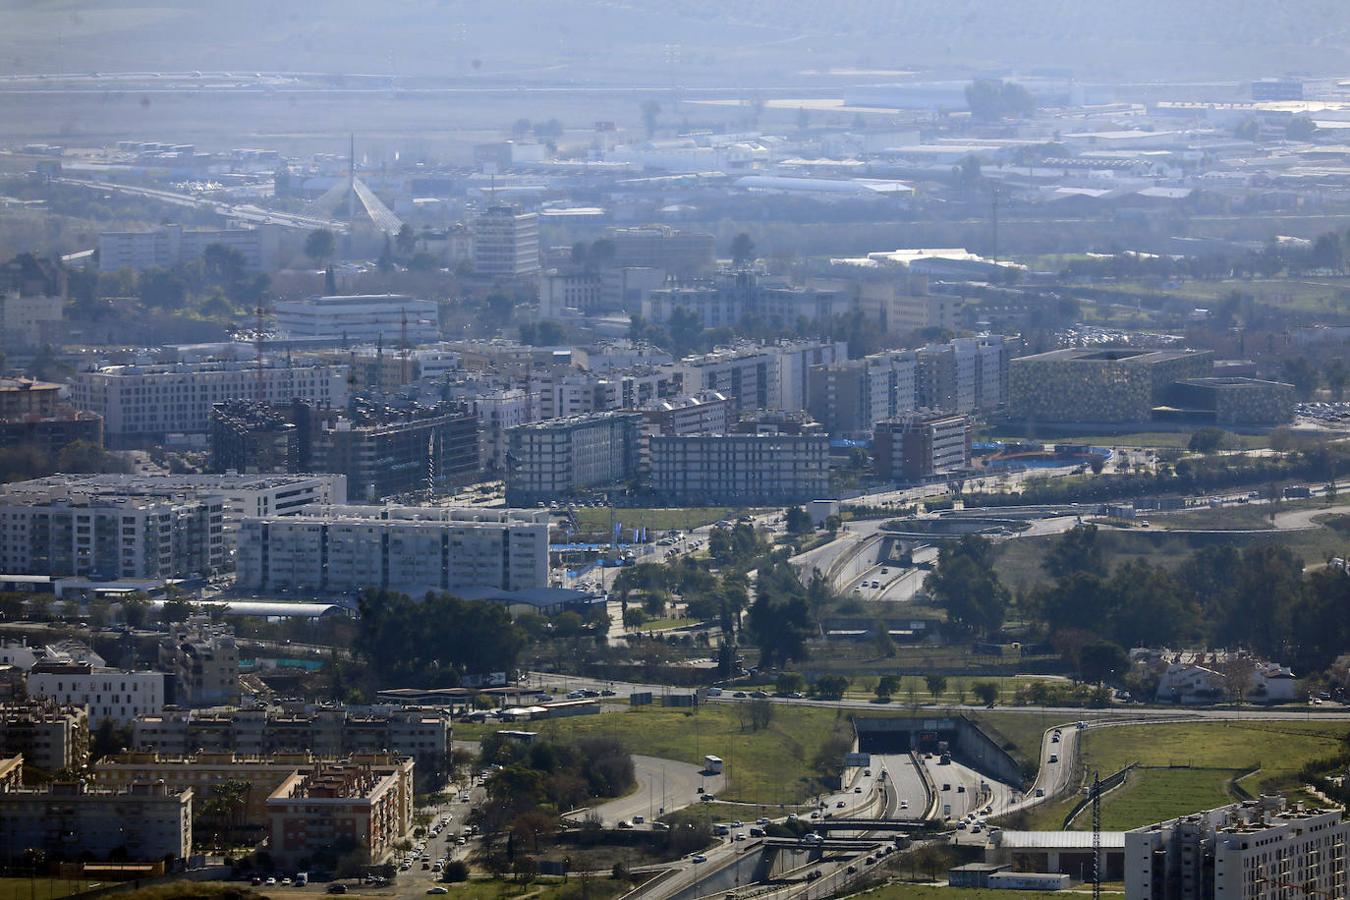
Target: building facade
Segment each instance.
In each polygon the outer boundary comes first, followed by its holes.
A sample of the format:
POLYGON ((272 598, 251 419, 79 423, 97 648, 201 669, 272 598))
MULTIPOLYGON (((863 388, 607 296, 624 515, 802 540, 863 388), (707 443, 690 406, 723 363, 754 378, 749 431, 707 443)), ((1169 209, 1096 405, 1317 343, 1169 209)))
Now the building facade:
POLYGON ((419 596, 427 592, 474 586, 511 590, 548 586, 548 526, 546 520, 529 513, 472 508, 319 506, 300 516, 245 519, 241 528, 236 565, 238 586, 253 591, 311 592, 325 595, 354 594, 366 588, 382 588, 419 596))
POLYGON ((1163 402, 1165 390, 1174 382, 1207 376, 1212 364, 1211 351, 1151 350, 1128 348, 1088 349, 1063 349, 1014 359, 1010 365, 1008 415, 1015 420, 1045 423, 1134 423, 1151 421, 1154 407, 1163 402))
POLYGON ((239 653, 233 629, 226 625, 212 623, 206 616, 194 616, 185 623, 170 626, 170 634, 161 640, 159 648, 159 668, 172 676, 173 702, 181 706, 209 706, 239 703, 239 653))
POLYGON ((320 763, 287 776, 266 800, 269 851, 281 866, 306 867, 320 855, 334 851, 361 852, 365 864, 386 862, 397 844, 412 834, 414 805, 413 760, 372 760, 320 763))
POLYGON ((520 211, 510 206, 490 206, 473 221, 474 255, 474 270, 480 276, 510 278, 534 276, 540 271, 539 221, 537 213, 520 211))
POLYGON ((169 434, 206 434, 209 430, 211 408, 217 403, 241 397, 275 403, 300 399, 322 406, 343 406, 347 398, 347 370, 343 365, 255 366, 239 363, 187 363, 183 364, 142 366, 110 366, 76 374, 71 386, 71 398, 75 407, 102 415, 108 444, 118 448, 161 442, 169 434))
POLYGON ((1125 833, 1125 892, 1127 900, 1275 900, 1295 896, 1345 897, 1350 891, 1350 870, 1347 866, 1347 841, 1350 837, 1350 823, 1343 820, 1341 810, 1307 810, 1299 806, 1289 808, 1282 797, 1263 797, 1131 830, 1125 833))
POLYGON ((778 505, 800 503, 829 495, 829 439, 822 433, 790 435, 780 434, 740 434, 671 436, 655 435, 650 438, 650 490, 660 501, 681 506, 718 505, 778 505))
POLYGON ((877 424, 873 443, 877 476, 886 479, 912 481, 959 472, 970 467, 971 451, 971 422, 967 416, 918 413, 877 424))
POLYGON ((135 232, 104 232, 99 235, 99 271, 114 272, 125 268, 141 271, 152 268, 167 268, 202 259, 208 246, 221 245, 240 252, 248 272, 261 272, 273 268, 277 261, 280 234, 278 227, 266 225, 248 229, 189 229, 177 224, 168 224, 152 230, 135 232))
POLYGON ((88 712, 81 706, 60 704, 39 699, 0 705, 0 758, 22 755, 26 763, 50 773, 81 770, 89 762, 90 734, 88 712))
POLYGON ((532 423, 508 431, 507 503, 516 506, 527 506, 562 498, 574 493, 620 487, 638 475, 639 440, 642 417, 639 413, 607 412, 532 423))
POLYGON ((437 302, 400 294, 378 294, 374 295, 339 295, 314 297, 302 300, 279 301, 274 305, 277 329, 285 339, 296 341, 339 342, 346 344, 385 342, 392 348, 401 345, 408 347, 440 340, 439 311, 437 302))
POLYGON ((30 697, 46 699, 63 706, 78 706, 86 709, 90 728, 96 729, 104 719, 110 719, 118 726, 129 725, 138 716, 160 712, 165 704, 165 674, 157 671, 129 671, 77 663, 39 663, 28 673, 27 688, 30 697))

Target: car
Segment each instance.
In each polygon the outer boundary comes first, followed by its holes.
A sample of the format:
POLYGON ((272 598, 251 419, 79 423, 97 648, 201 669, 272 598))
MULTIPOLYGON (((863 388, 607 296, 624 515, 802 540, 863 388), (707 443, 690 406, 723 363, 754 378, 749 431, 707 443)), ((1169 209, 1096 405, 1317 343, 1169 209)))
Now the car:
POLYGON ((854 874, 858 871, 856 865, 849 864, 846 869, 847 874, 854 874))
POLYGON ((706 692, 708 697, 720 697, 723 693, 723 689, 719 687, 709 687, 706 692))
POLYGON ((820 878, 822 875, 821 871, 817 870, 813 870, 808 873, 807 878, 808 881, 812 881, 820 878))
POLYGON ((444 895, 449 893, 448 889, 442 886, 433 886, 426 891, 426 894, 431 895, 444 895))
POLYGON ((950 783, 943 783, 941 790, 944 791, 950 791, 951 787, 950 783))
POLYGON ((292 877, 286 876, 281 879, 281 886, 290 886, 293 882, 292 877))
POLYGON ((820 813, 817 811, 813 811, 810 815, 810 819, 817 819, 820 817, 820 813))
POLYGON ((790 699, 805 699, 805 694, 799 691, 794 691, 785 695, 790 699))
POLYGON ((956 826, 957 830, 961 831, 965 831, 968 827, 966 821, 962 820, 963 821, 958 822, 956 826))
POLYGON ((864 773, 863 773, 865 777, 870 777, 872 774, 872 770, 869 768, 865 769, 864 768, 864 773))
POLYGON ((616 695, 615 691, 611 689, 604 689, 599 693, 603 697, 611 697, 616 695))
POLYGON ((1049 763, 1053 764, 1058 763, 1059 759, 1058 754, 1051 754, 1049 758, 1049 763))
POLYGON ((744 823, 740 821, 734 821, 730 824, 732 828, 740 828, 744 827, 744 823))
POLYGON ((1059 743, 1061 739, 1059 735, 1056 734, 1051 736, 1051 743, 1059 743))
POLYGON ((752 837, 765 837, 765 832, 763 828, 758 826, 753 826, 749 828, 749 835, 752 837))
POLYGON ((651 827, 653 831, 666 832, 670 830, 669 824, 659 821, 653 822, 651 827))
POLYGON ((835 805, 836 808, 843 808, 846 806, 846 802, 843 800, 838 800, 835 805))
POLYGON ((702 802, 714 802, 716 798, 713 794, 707 793, 703 793, 700 798, 702 802))
POLYGON ((768 693, 762 690, 757 690, 752 692, 750 696, 756 699, 766 699, 769 697, 768 693))
POLYGON ((277 883, 277 879, 274 877, 268 877, 265 881, 265 886, 275 886, 277 883))
POLYGON ((254 876, 251 880, 251 886, 261 886, 263 883, 263 879, 258 876, 254 876))
POLYGON ((746 692, 742 691, 737 691, 732 694, 733 698, 743 699, 748 696, 746 692))
POLYGON ((618 820, 617 826, 619 829, 626 830, 630 829, 634 826, 627 820, 618 820))
POLYGON ((645 821, 645 817, 641 814, 632 816, 631 821, 634 825, 643 824, 645 821))
POLYGON ((981 833, 983 829, 981 825, 977 823, 971 827, 970 831, 972 834, 981 833))
POLYGON ((1045 797, 1045 792, 1044 788, 1036 788, 1035 792, 1035 796, 1039 798, 1045 797))
POLYGON ((743 832, 736 832, 733 839, 735 841, 746 841, 746 834, 743 832))
POLYGON ((957 786, 956 793, 966 793, 966 786, 963 784, 957 786))
POLYGON ((862 787, 860 786, 855 786, 853 790, 853 793, 858 794, 862 793, 862 787))
POLYGON ((421 865, 422 870, 431 870, 431 865, 429 861, 423 861, 421 865))
POLYGON ((766 825, 770 823, 770 819, 766 817, 761 817, 756 820, 755 824, 761 826, 766 825))
POLYGON ((692 862, 697 863, 702 863, 707 862, 707 857, 702 854, 696 854, 691 857, 692 862))
POLYGON ((908 809, 909 807, 908 801, 903 798, 900 802, 900 809, 908 809))

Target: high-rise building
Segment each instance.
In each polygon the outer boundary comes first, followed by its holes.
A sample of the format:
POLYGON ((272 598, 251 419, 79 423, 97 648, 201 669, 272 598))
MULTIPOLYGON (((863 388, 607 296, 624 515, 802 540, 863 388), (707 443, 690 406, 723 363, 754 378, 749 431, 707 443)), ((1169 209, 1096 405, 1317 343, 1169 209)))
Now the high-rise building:
POLYGON ((877 423, 873 442, 877 475, 885 479, 914 481, 929 477, 957 472, 970 467, 971 431, 969 418, 963 415, 919 412, 897 419, 877 423))
POLYGON ((1350 869, 1347 865, 1347 842, 1350 838, 1350 822, 1344 821, 1340 810, 1306 810, 1301 805, 1290 808, 1282 797, 1264 797, 1125 831, 1125 900, 1274 900, 1294 896, 1345 897, 1350 891, 1350 869))
POLYGON ((520 211, 513 206, 489 206, 473 223, 474 251, 474 269, 479 276, 512 278, 533 276, 540 271, 540 251, 537 213, 520 211))
POLYGON ((236 560, 238 586, 251 591, 311 592, 324 595, 353 594, 367 588, 383 588, 421 597, 425 592, 471 587, 516 590, 548 586, 548 523, 531 511, 506 511, 475 508, 342 506, 314 508, 292 518, 261 517, 243 520, 236 560))
POLYGON ((142 366, 111 366, 76 374, 71 386, 71 401, 77 407, 103 416, 107 441, 114 449, 162 442, 170 434, 207 434, 213 404, 233 399, 246 398, 274 403, 302 399, 320 406, 343 406, 347 398, 347 369, 338 365, 257 366, 244 363, 213 362, 142 366))
POLYGON ((654 400, 640 407, 648 431, 653 434, 670 435, 723 434, 730 432, 735 419, 731 399, 715 391, 702 391, 697 394, 654 400))
POLYGON ((760 409, 799 411, 805 409, 810 369, 814 366, 830 364, 847 357, 847 345, 841 342, 784 342, 768 345, 743 344, 732 348, 722 348, 704 355, 687 357, 677 365, 682 374, 682 388, 687 393, 712 389, 734 400, 738 412, 760 409))
POLYGON ((206 616, 194 616, 186 622, 171 626, 169 635, 159 642, 159 668, 172 676, 173 703, 180 706, 211 706, 239 703, 239 653, 233 630, 229 625, 212 623, 206 616))
POLYGON ((876 423, 912 410, 916 402, 916 359, 913 351, 885 351, 857 360, 849 360, 812 368, 809 373, 807 410, 833 435, 850 437, 869 436, 876 423))
POLYGON ((642 416, 634 412, 606 412, 532 423, 511 429, 508 433, 507 503, 516 506, 531 506, 583 492, 621 487, 638 476, 639 440, 642 416))

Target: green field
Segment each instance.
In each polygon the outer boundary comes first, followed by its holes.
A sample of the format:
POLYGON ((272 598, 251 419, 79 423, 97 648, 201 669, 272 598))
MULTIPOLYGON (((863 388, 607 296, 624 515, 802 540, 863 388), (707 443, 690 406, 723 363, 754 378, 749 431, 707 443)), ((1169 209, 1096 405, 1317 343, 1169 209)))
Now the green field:
MULTIPOLYGON (((1083 444, 1100 447, 1157 448, 1184 449, 1188 447, 1192 432, 1136 432, 1108 435, 1092 435, 1039 433, 1033 438, 1029 438, 1022 432, 996 430, 988 438, 992 440, 1034 440, 1042 443, 1055 444, 1060 443, 1083 444)), ((1268 435, 1235 435, 1246 449, 1263 449, 1271 446, 1268 435)))
POLYGON ((984 889, 966 889, 950 888, 942 885, 894 882, 852 896, 869 900, 1053 900, 1064 900, 1066 893, 1062 891, 1054 892, 984 889))
MULTIPOLYGON (((1261 769, 1240 783, 1251 794, 1297 789, 1295 774, 1308 761, 1333 755, 1350 726, 1342 722, 1280 721, 1254 723, 1216 722, 1122 726, 1088 731, 1083 737, 1083 769, 1107 775, 1134 761, 1140 765, 1124 786, 1103 796, 1103 827, 1112 830, 1126 829, 1232 802, 1226 786, 1232 777, 1255 765, 1261 769)), ((1076 799, 1070 798, 1035 811, 1030 827, 1056 830, 1076 799)), ((1073 824, 1077 830, 1090 824, 1082 817, 1073 824)))
POLYGON ((51 900, 76 894, 89 889, 100 882, 41 878, 30 879, 26 878, 0 878, 0 900, 51 900))
MULTIPOLYGON (((773 719, 766 729, 752 732, 747 704, 713 704, 694 711, 654 706, 632 707, 627 711, 539 722, 537 730, 546 737, 564 741, 584 736, 603 735, 623 740, 631 752, 700 764, 707 753, 721 756, 726 764, 728 785, 721 795, 722 799, 765 804, 794 803, 815 792, 812 782, 812 761, 842 714, 831 708, 775 705, 773 719)), ((456 739, 472 740, 497 727, 456 724, 456 739)))
POLYGON ((644 632, 670 630, 699 624, 700 620, 692 618, 663 618, 646 621, 635 630, 644 632))
POLYGON ((1344 310, 1348 302, 1342 297, 1342 292, 1350 288, 1350 280, 1343 278, 1303 277, 1272 279, 1199 280, 1183 282, 1175 287, 1162 288, 1140 283, 1123 282, 1095 286, 1105 295, 1119 293, 1132 298, 1138 296, 1172 297, 1208 304, 1226 297, 1235 291, 1253 296, 1258 302, 1285 309, 1318 312, 1344 310))
POLYGON ((622 523, 624 530, 645 527, 653 531, 686 530, 707 525, 729 517, 734 518, 744 514, 746 510, 721 507, 639 509, 617 508, 612 511, 606 507, 582 507, 575 510, 579 529, 583 533, 608 533, 612 523, 622 523))

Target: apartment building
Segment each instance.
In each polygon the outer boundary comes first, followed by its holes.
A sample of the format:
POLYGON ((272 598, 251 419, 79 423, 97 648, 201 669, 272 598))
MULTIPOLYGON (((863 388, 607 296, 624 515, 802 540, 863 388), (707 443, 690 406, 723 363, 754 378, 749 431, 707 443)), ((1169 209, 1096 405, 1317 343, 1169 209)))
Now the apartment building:
POLYGON ((64 296, 39 293, 27 294, 17 291, 0 291, 0 346, 7 352, 36 350, 45 345, 61 343, 66 327, 65 309, 66 300, 64 296))
POLYGON ((537 399, 539 419, 561 418, 611 410, 631 410, 658 399, 675 396, 682 392, 682 375, 673 365, 665 366, 641 366, 626 370, 596 372, 571 369, 559 369, 531 382, 531 391, 537 399))
POLYGON ((539 222, 537 213, 521 211, 513 207, 497 205, 489 207, 472 222, 474 246, 474 270, 479 276, 512 278, 535 276, 540 270, 539 222))
POLYGON ((973 338, 957 338, 945 344, 927 346, 917 351, 917 407, 960 413, 993 412, 1002 408, 1007 401, 1011 341, 1002 335, 987 335, 973 338))
POLYGON ((318 854, 346 846, 365 855, 364 863, 377 864, 386 861, 398 843, 412 834, 414 806, 413 761, 409 759, 357 760, 320 764, 290 774, 265 801, 268 820, 268 850, 282 867, 306 866, 318 854))
POLYGON ((1340 810, 1310 810, 1298 805, 1291 808, 1282 797, 1262 797, 1142 827, 1125 832, 1125 892, 1127 900, 1278 900, 1298 894, 1304 896, 1343 897, 1350 893, 1350 870, 1347 866, 1347 841, 1350 837, 1350 826, 1340 810))
POLYGON ((880 422, 876 425, 873 443, 877 475, 884 479, 915 481, 939 475, 954 473, 969 468, 971 448, 971 422, 967 416, 920 412, 897 419, 880 422))
POLYGON ((0 378, 0 448, 23 446, 33 447, 53 458, 64 447, 77 440, 99 446, 103 445, 103 419, 97 414, 76 409, 59 397, 63 385, 24 378, 0 378))
POLYGON ((63 706, 79 706, 87 710, 89 728, 97 728, 104 719, 111 719, 117 726, 128 725, 138 716, 160 712, 165 704, 165 674, 157 671, 132 671, 96 666, 87 663, 41 662, 34 666, 27 676, 27 690, 30 697, 46 699, 63 706))
POLYGON ((384 588, 418 596, 428 592, 473 586, 510 590, 548 586, 548 525, 546 519, 531 512, 471 508, 342 506, 313 508, 301 516, 245 519, 242 525, 236 561, 237 583, 244 590, 313 593, 325 595, 353 594, 367 588, 384 588))
POLYGON ((288 340, 350 344, 384 342, 391 347, 430 343, 441 339, 437 301, 416 298, 403 294, 317 296, 301 300, 279 301, 275 304, 276 326, 282 337, 288 340))
POLYGON ((504 472, 507 467, 508 433, 510 429, 526 424, 532 420, 530 395, 522 388, 501 388, 474 395, 471 402, 479 421, 480 451, 480 461, 484 469, 494 473, 504 472))
POLYGON ((99 271, 114 272, 124 268, 142 271, 152 268, 167 268, 203 259, 207 246, 221 245, 240 252, 248 272, 263 272, 275 267, 279 253, 280 227, 268 225, 245 229, 214 229, 186 228, 178 224, 168 224, 146 231, 124 232, 102 232, 99 237, 99 271))
POLYGON ((223 501, 218 497, 145 497, 133 495, 89 495, 58 488, 33 492, 6 489, 0 496, 0 571, 48 576, 87 576, 108 579, 126 578, 155 580, 204 576, 223 571, 226 562, 223 501))
POLYGON ((89 761, 90 733, 88 712, 81 706, 65 705, 38 698, 23 702, 0 704, 0 757, 22 756, 26 763, 50 773, 81 770, 89 761))
POLYGON ((686 231, 663 225, 645 225, 632 227, 611 229, 607 236, 614 249, 613 264, 619 267, 642 267, 658 269, 680 276, 696 275, 711 268, 715 262, 715 237, 707 233, 686 231))
POLYGON ((191 790, 176 791, 162 783, 135 782, 123 790, 102 790, 89 787, 84 781, 60 782, 34 788, 10 785, 0 791, 0 847, 42 851, 51 860, 87 855, 95 859, 166 863, 172 868, 182 864, 192 852, 192 812, 194 795, 191 790))
POLYGON ((829 438, 822 432, 799 434, 743 434, 671 436, 653 435, 650 439, 650 491, 663 502, 679 506, 722 505, 778 505, 799 503, 829 495, 829 438))
POLYGON ((71 400, 77 408, 97 413, 104 418, 105 435, 110 447, 123 448, 162 442, 169 434, 206 434, 209 430, 211 408, 217 403, 241 397, 275 403, 301 399, 322 406, 342 407, 347 399, 347 369, 339 365, 258 366, 231 362, 209 362, 140 366, 109 366, 76 375, 71 385, 71 400))
POLYGON ((158 654, 159 668, 172 676, 173 702, 181 706, 209 706, 239 703, 239 653, 233 629, 228 625, 213 623, 206 616, 193 616, 187 622, 170 626, 170 634, 161 640, 158 654))
POLYGON ((715 391, 702 391, 695 394, 655 400, 639 407, 648 433, 666 435, 723 434, 731 432, 735 419, 731 398, 715 391))
POLYGON ((251 709, 171 710, 139 717, 133 722, 133 747, 138 751, 179 758, 199 753, 232 754, 250 758, 305 754, 326 758, 340 758, 359 753, 390 753, 415 759, 419 780, 428 785, 448 775, 448 762, 452 744, 452 722, 445 707, 319 707, 251 709))
POLYGON ((507 502, 514 506, 530 506, 585 491, 602 490, 622 486, 638 475, 638 446, 642 415, 630 412, 606 412, 532 423, 511 429, 508 434, 507 502))
POLYGON ((876 423, 913 410, 916 402, 917 362, 913 351, 885 351, 857 360, 848 360, 811 368, 808 378, 808 412, 833 435, 848 437, 869 437, 876 423))

